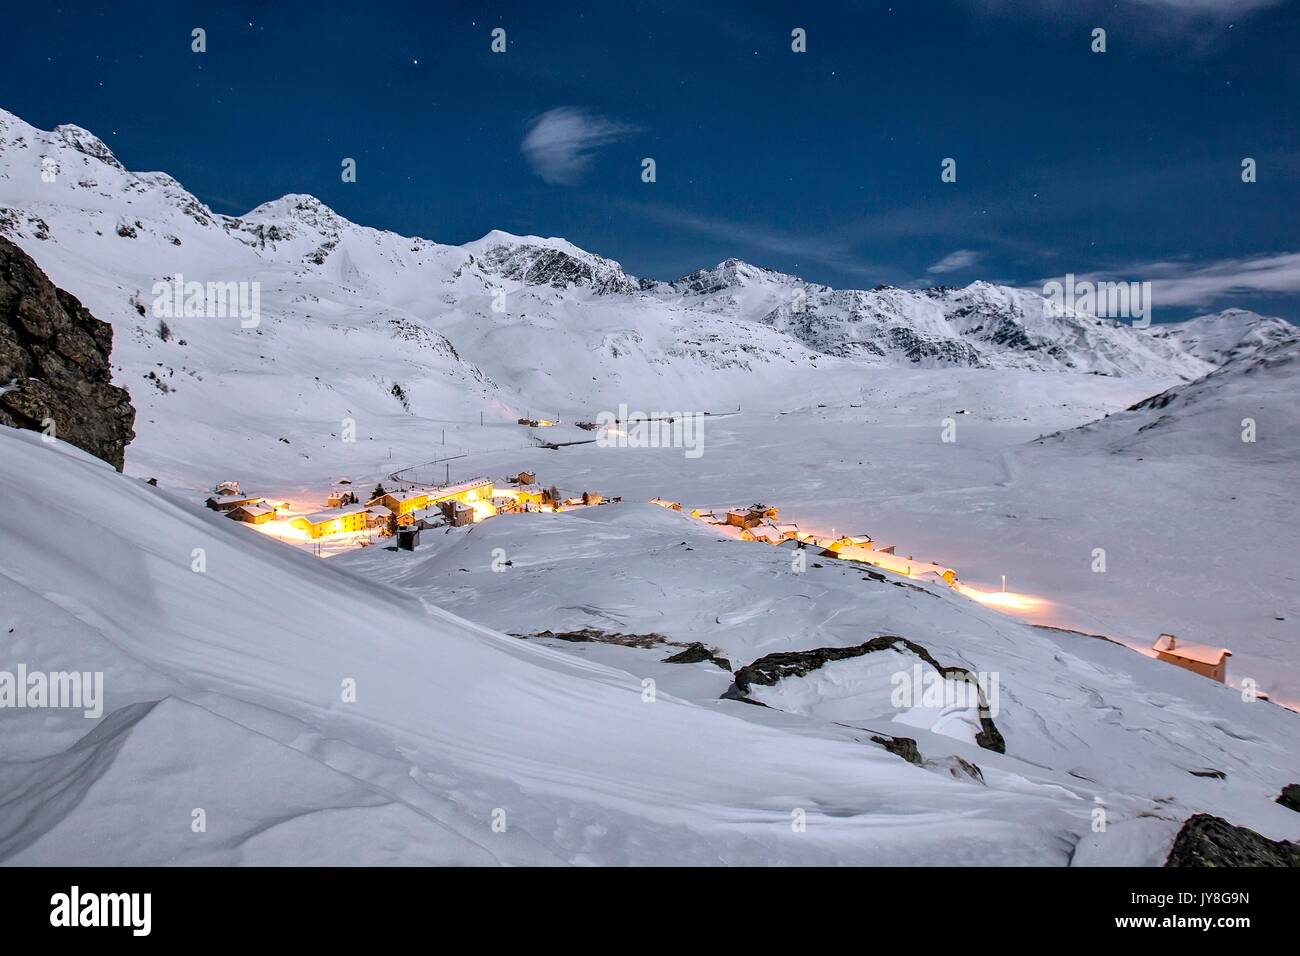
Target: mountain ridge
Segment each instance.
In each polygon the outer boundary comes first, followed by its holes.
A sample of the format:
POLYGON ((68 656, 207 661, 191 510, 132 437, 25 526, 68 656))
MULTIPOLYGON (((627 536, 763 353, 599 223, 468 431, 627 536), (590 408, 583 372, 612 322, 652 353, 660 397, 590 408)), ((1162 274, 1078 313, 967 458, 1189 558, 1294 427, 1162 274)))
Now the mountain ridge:
MULTIPOLYGON (((476 274, 472 295, 482 295, 494 283, 626 297, 630 306, 709 315, 766 326, 818 354, 886 366, 1010 367, 1118 375, 1147 374, 1191 380, 1208 371, 1208 365, 1167 339, 1084 314, 1046 315, 1039 295, 978 280, 961 289, 836 289, 733 258, 674 280, 637 278, 614 261, 555 237, 518 236, 495 229, 458 247, 354 223, 307 193, 288 193, 234 217, 215 213, 166 173, 130 173, 93 132, 65 125, 47 134, 0 110, 0 148, 11 184, 18 170, 34 175, 52 168, 61 189, 0 194, 0 229, 14 238, 48 239, 51 226, 40 205, 54 198, 88 215, 114 196, 95 177, 119 179, 117 192, 132 206, 151 191, 198 226, 215 227, 254 250, 259 258, 289 265, 299 276, 319 271, 349 287, 382 287, 384 271, 419 271, 440 263, 443 281, 476 274), (77 158, 91 175, 65 186, 77 158)), ((119 234, 137 232, 146 224, 129 219, 113 224, 119 234)), ((174 245, 183 241, 179 228, 163 228, 164 239, 174 245)))

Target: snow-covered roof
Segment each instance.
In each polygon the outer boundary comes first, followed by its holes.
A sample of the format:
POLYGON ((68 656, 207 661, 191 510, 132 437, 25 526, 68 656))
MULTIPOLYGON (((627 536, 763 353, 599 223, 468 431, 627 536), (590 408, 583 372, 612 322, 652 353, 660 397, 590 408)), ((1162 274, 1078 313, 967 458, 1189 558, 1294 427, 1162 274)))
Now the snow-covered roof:
POLYGON ((392 513, 391 509, 383 505, 371 505, 366 510, 374 514, 385 517, 391 515, 392 513))
POLYGON ((485 477, 479 477, 454 484, 437 487, 425 492, 431 497, 438 498, 461 493, 470 490, 492 484, 492 479, 485 477))
POLYGON ((211 496, 206 500, 220 504, 235 504, 249 502, 256 502, 264 500, 261 496, 240 494, 236 495, 215 495, 211 496))
POLYGON ((297 516, 296 521, 300 518, 312 524, 324 523, 339 518, 359 513, 365 513, 368 509, 359 505, 342 509, 333 509, 305 515, 297 516))
POLYGON ((267 505, 245 504, 232 509, 229 513, 233 515, 236 512, 243 512, 252 516, 259 516, 265 514, 275 514, 275 508, 267 505))
POLYGON ((1184 641, 1168 634, 1161 634, 1152 646, 1153 650, 1192 661, 1212 665, 1220 664, 1225 656, 1231 656, 1231 652, 1225 648, 1184 641))
POLYGON ((385 497, 390 497, 399 502, 409 501, 428 496, 430 492, 418 490, 403 490, 399 491, 389 491, 382 495, 371 500, 378 501, 385 497))

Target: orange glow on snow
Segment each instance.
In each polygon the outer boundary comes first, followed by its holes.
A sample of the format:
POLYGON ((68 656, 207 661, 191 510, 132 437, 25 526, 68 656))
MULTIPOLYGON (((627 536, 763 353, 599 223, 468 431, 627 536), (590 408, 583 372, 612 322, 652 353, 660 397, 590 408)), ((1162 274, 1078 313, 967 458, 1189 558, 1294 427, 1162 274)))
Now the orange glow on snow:
POLYGON ((1029 613, 1043 610, 1050 606, 1050 602, 1034 595, 1002 591, 985 591, 959 582, 956 589, 961 593, 985 605, 1012 613, 1029 613))

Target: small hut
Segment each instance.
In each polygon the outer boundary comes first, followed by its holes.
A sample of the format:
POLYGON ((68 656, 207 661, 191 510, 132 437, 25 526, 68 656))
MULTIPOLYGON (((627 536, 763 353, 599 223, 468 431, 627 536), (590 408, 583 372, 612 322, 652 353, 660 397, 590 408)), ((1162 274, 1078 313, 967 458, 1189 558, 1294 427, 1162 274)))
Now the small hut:
POLYGON ((228 517, 238 521, 253 524, 261 524, 271 520, 275 517, 276 511, 274 507, 266 504, 244 504, 231 509, 225 513, 228 517))
POLYGON ((1226 682, 1226 659, 1231 656, 1231 652, 1224 648, 1184 641, 1171 634, 1161 633, 1152 647, 1158 659, 1174 664, 1221 683, 1226 682))

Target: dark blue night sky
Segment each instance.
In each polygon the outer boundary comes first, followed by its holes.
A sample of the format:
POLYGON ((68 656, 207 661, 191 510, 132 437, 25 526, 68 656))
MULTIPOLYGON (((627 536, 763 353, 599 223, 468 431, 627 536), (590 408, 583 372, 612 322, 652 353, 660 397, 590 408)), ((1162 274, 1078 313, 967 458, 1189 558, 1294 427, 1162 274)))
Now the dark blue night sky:
POLYGON ((130 169, 167 171, 219 212, 235 214, 288 192, 312 193, 354 221, 457 244, 493 229, 558 236, 620 261, 634 274, 668 279, 732 256, 839 286, 963 284, 977 278, 1027 285, 1068 272, 1131 280, 1164 277, 1180 292, 1156 320, 1236 305, 1300 320, 1300 13, 1295 2, 1188 0, 798 3, 281 3, 12 4, 5 14, 0 106, 43 128, 71 121, 99 134, 130 169), (1107 53, 1090 52, 1092 28, 1107 29, 1107 53), (340 181, 342 158, 357 158, 357 183, 340 181), (1258 182, 1241 182, 1242 157, 1258 161, 1258 182), (207 53, 191 53, 192 28, 207 29, 207 53), (957 183, 939 181, 943 158, 957 159, 957 183), (490 31, 505 28, 508 52, 492 54, 490 31), (794 27, 807 29, 807 53, 790 51, 794 27), (641 182, 642 158, 656 159, 657 183, 641 182))

